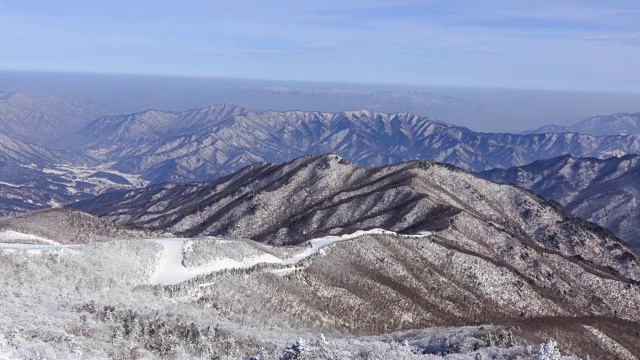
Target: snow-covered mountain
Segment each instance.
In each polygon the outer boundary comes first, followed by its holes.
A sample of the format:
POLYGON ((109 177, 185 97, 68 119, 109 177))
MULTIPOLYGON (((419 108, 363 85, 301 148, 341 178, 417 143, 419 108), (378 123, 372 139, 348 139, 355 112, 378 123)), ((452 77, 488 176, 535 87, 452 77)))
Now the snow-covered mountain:
POLYGON ((302 155, 334 152, 363 166, 377 166, 417 159, 450 163, 467 170, 477 171, 523 165, 533 161, 565 154, 601 157, 631 153, 640 153, 640 135, 598 137, 570 133, 525 135, 482 133, 407 113, 384 114, 364 110, 332 113, 292 111, 286 112, 255 112, 229 105, 223 105, 180 113, 169 113, 155 110, 133 115, 107 117, 96 120, 79 132, 63 139, 57 146, 84 152, 114 163, 113 168, 121 172, 139 174, 151 182, 207 180, 230 173, 252 163, 261 161, 276 162, 287 161, 302 155))
POLYGON ((120 173, 100 164, 98 160, 79 152, 48 149, 38 145, 27 143, 7 135, 0 134, 0 217, 12 216, 30 211, 54 207, 89 198, 111 189, 131 189, 147 184, 136 176, 120 173))
MULTIPOLYGON (((313 157, 305 156, 283 164, 258 163, 213 182, 185 184, 162 184, 132 191, 113 192, 71 205, 75 209, 85 211, 121 224, 153 228, 165 228, 174 233, 189 236, 218 236, 243 237, 274 244, 297 244, 314 237, 352 232, 358 229, 381 228, 407 234, 448 229, 457 221, 483 222, 508 233, 526 235, 531 242, 546 248, 560 250, 590 258, 596 256, 572 237, 576 229, 594 230, 593 226, 574 219, 560 207, 517 187, 497 184, 474 176, 450 165, 419 161, 413 161, 379 168, 367 169, 356 166, 334 154, 313 157)), ((602 228, 599 237, 618 241, 602 228)))
POLYGON ((623 157, 614 157, 606 159, 586 158, 577 158, 570 156, 563 156, 551 159, 537 161, 524 166, 507 169, 496 169, 479 173, 482 177, 499 182, 516 184, 525 187, 546 198, 557 201, 567 208, 574 215, 596 223, 609 229, 622 239, 635 246, 640 248, 640 235, 637 230, 640 225, 640 156, 627 155, 623 157))
POLYGON ((99 105, 87 100, 75 99, 69 100, 51 96, 37 98, 18 92, 0 92, 0 133, 6 134, 23 141, 43 145, 62 136, 76 131, 84 126, 90 121, 100 116, 106 115, 108 111, 99 105))
POLYGON ((14 165, 25 166, 40 169, 53 166, 56 164, 71 164, 94 165, 98 163, 95 159, 78 152, 49 149, 41 146, 25 142, 13 137, 6 135, 0 133, 0 163, 14 165))
POLYGON ((538 129, 525 132, 528 133, 535 133, 539 134, 546 133, 557 133, 574 132, 582 134, 589 134, 598 136, 607 135, 619 135, 640 134, 640 113, 619 113, 617 114, 598 116, 592 117, 569 126, 550 125, 544 126, 538 129))
MULTIPOLYGON (((75 203, 71 208, 35 212, 0 222, 0 305, 0 358, 250 358, 255 359, 342 358, 403 359, 562 358, 550 336, 558 340, 563 353, 595 358, 632 358, 640 352, 640 253, 599 225, 574 217, 557 204, 522 188, 488 181, 449 164, 475 170, 516 165, 565 153, 598 156, 639 152, 640 135, 598 137, 573 133, 530 135, 480 133, 407 113, 388 114, 365 111, 330 112, 254 112, 230 104, 177 113, 153 110, 131 115, 102 117, 53 144, 62 150, 53 150, 3 134, 0 138, 0 212, 13 213, 63 204, 105 192, 97 197, 75 203), (217 180, 182 184, 164 183, 142 188, 147 182, 204 180, 226 174, 217 180), (359 167, 335 154, 311 156, 332 151, 345 155, 360 165, 387 165, 374 168, 359 167), (190 238, 167 238, 169 232, 190 238), (431 158, 451 164, 422 161, 431 158)), ((577 197, 596 212, 634 211, 638 156, 627 156, 614 163, 592 159, 585 165, 539 164, 542 169, 580 178, 587 190, 577 197), (612 204, 606 184, 620 188, 612 204)), ((556 196, 573 189, 559 178, 549 189, 556 196)))
POLYGON ((223 104, 200 109, 187 111, 179 113, 156 110, 148 110, 143 112, 127 115, 117 115, 102 117, 91 122, 79 131, 57 140, 50 145, 55 147, 84 150, 100 158, 113 158, 124 155, 128 149, 149 147, 168 138, 181 135, 201 132, 233 116, 246 114, 247 110, 240 107, 228 104, 223 104))
MULTIPOLYGON (((295 258, 297 251, 317 253, 294 262, 269 260, 248 270, 213 272, 171 287, 171 299, 200 305, 211 304, 223 315, 251 314, 254 319, 268 319, 264 324, 280 321, 309 328, 336 328, 365 333, 380 333, 426 327, 481 324, 487 322, 517 324, 527 336, 536 337, 551 333, 570 344, 569 352, 607 357, 617 351, 632 353, 639 350, 633 342, 625 342, 626 332, 640 322, 640 274, 639 253, 605 229, 574 217, 558 205, 521 188, 487 181, 450 165, 413 161, 381 168, 363 169, 332 154, 315 157, 303 157, 284 164, 256 164, 215 182, 178 185, 166 184, 133 191, 107 194, 72 206, 121 224, 165 229, 188 236, 216 235, 229 238, 246 237, 268 244, 302 244, 302 248, 275 247, 286 252, 267 252, 276 257, 295 258), (373 232, 339 241, 324 236, 347 234, 370 228, 381 228, 399 233, 373 232), (585 345, 604 334, 622 347, 594 348, 585 345), (332 241, 336 243, 319 250, 314 246, 332 241)), ((210 263, 199 257, 195 265, 215 267, 222 245, 215 242, 209 245, 188 243, 174 252, 210 254, 210 263)))

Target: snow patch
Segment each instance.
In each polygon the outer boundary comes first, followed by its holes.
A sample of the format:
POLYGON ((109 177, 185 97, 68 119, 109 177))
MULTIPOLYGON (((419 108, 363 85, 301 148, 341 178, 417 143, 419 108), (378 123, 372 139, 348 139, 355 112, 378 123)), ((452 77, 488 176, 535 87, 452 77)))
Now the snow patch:
POLYGON ((0 242, 7 243, 14 243, 37 244, 44 244, 60 246, 61 244, 55 241, 51 240, 41 237, 11 230, 0 232, 0 242))
POLYGON ((309 240, 306 244, 307 248, 297 255, 283 261, 283 264, 288 265, 296 264, 305 259, 317 253, 323 249, 338 242, 349 240, 366 235, 388 235, 415 238, 427 237, 432 235, 432 233, 427 231, 414 235, 399 235, 398 233, 381 229, 373 229, 369 230, 359 230, 351 234, 347 234, 340 236, 328 236, 309 240))
POLYGON ((188 239, 170 238, 172 239, 157 239, 151 240, 163 245, 163 254, 150 281, 151 284, 170 285, 175 285, 201 275, 207 274, 229 269, 233 269, 248 268, 260 263, 280 263, 282 260, 270 254, 262 254, 257 256, 244 258, 240 261, 233 259, 225 258, 216 260, 207 265, 203 266, 186 268, 183 264, 183 259, 185 247, 191 245, 192 240, 188 239))
POLYGON ((0 232, 0 250, 4 252, 23 252, 29 254, 40 254, 44 252, 54 252, 58 251, 77 252, 72 248, 78 246, 65 245, 58 242, 41 237, 11 230, 0 232))

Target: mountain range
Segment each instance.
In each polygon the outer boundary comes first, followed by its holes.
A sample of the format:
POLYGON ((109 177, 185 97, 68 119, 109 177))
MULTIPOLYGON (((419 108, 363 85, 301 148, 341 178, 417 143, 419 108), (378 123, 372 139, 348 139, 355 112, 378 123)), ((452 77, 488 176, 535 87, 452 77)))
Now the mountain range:
POLYGON ((559 341, 562 352, 597 358, 636 358, 640 350, 640 253, 598 222, 633 244, 638 170, 640 135, 594 135, 556 133, 522 135, 481 133, 408 113, 268 111, 258 112, 227 104, 181 112, 151 110, 129 115, 106 115, 87 122, 79 117, 74 133, 69 127, 46 139, 21 137, 19 130, 0 134, 0 212, 6 216, 70 203, 68 208, 38 211, 0 221, 0 276, 7 291, 0 291, 3 315, 0 319, 0 358, 16 353, 35 358, 214 358, 292 359, 308 357, 325 358, 381 358, 429 359, 527 358, 561 358, 551 337, 559 341), (319 338, 308 344, 293 338, 319 338), (544 343, 535 353, 529 346, 544 343))
POLYGON ((637 230, 640 223, 640 208, 638 204, 640 197, 640 156, 630 155, 605 159, 589 158, 576 158, 568 155, 550 159, 540 160, 524 166, 505 169, 495 169, 479 173, 481 177, 495 181, 523 186, 548 199, 557 201, 573 214, 584 219, 594 222, 611 230, 622 239, 635 246, 640 246, 640 235, 637 230))
MULTIPOLYGON (((572 133, 553 133, 524 135, 480 133, 461 127, 406 113, 387 114, 362 110, 332 113, 292 111, 286 112, 256 112, 229 103, 181 112, 151 110, 135 114, 103 116, 87 123, 77 131, 69 133, 72 126, 65 127, 62 137, 51 136, 45 147, 21 140, 11 135, 0 135, 0 165, 4 170, 0 175, 0 195, 3 200, 0 215, 8 216, 87 199, 109 190, 132 189, 149 183, 207 181, 229 174, 245 166, 259 162, 284 162, 305 154, 315 155, 334 152, 361 166, 373 167, 410 160, 432 160, 452 164, 469 171, 479 171, 525 165, 534 161, 567 154, 602 158, 640 153, 640 134, 597 136, 572 133)), ((56 118, 56 114, 69 112, 67 103, 77 103, 49 99, 46 103, 57 108, 38 118, 29 118, 30 112, 13 112, 19 115, 1 121, 14 123, 40 121, 35 128, 50 126, 49 118, 56 118)), ((17 93, 4 93, 5 104, 39 104, 44 100, 17 93)), ((89 110, 74 110, 78 114, 89 114, 89 110)), ((85 124, 84 120, 77 120, 75 124, 85 124)))
POLYGON ((561 133, 572 132, 584 134, 589 134, 597 136, 612 135, 619 135, 640 134, 640 113, 618 113, 618 114, 598 116, 592 117, 574 124, 568 126, 554 125, 549 125, 533 130, 525 132, 525 134, 544 133, 561 133))
POLYGON ((364 110, 333 113, 290 111, 286 112, 256 112, 226 104, 186 112, 174 113, 152 110, 132 115, 103 117, 92 122, 83 129, 54 143, 57 148, 86 153, 105 162, 113 163, 112 169, 125 173, 140 174, 145 180, 156 183, 167 181, 181 182, 209 180, 230 173, 254 162, 282 162, 306 154, 317 155, 333 151, 361 166, 378 166, 410 160, 431 160, 453 164, 466 170, 477 171, 523 165, 533 161, 565 154, 580 156, 606 157, 640 152, 640 135, 616 136, 595 136, 570 133, 517 135, 511 134, 478 133, 465 128, 447 124, 408 113, 384 114, 364 110))

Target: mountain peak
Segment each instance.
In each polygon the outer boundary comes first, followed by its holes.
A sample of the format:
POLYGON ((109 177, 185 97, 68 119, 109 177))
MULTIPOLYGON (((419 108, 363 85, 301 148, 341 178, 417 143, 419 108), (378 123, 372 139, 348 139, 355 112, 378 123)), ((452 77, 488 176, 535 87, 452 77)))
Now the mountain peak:
POLYGON ((343 114, 348 117, 370 117, 372 114, 372 112, 368 110, 364 109, 359 109, 361 110, 344 111, 343 114))
POLYGON ((640 134, 640 113, 617 113, 615 114, 594 116, 568 126, 554 125, 547 125, 535 130, 524 133, 556 133, 573 132, 583 134, 588 134, 598 136, 640 134))

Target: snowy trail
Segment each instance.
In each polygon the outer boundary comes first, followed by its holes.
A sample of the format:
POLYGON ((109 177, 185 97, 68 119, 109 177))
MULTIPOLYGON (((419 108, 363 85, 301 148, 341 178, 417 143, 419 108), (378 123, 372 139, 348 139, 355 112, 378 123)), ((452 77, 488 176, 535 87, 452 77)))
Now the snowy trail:
MULTIPOLYGON (((290 268, 273 270, 272 272, 279 275, 283 275, 300 268, 295 266, 301 261, 338 242, 354 239, 364 235, 384 234, 409 238, 418 238, 431 236, 432 232, 423 232, 417 235, 399 235, 395 232, 378 229, 360 230, 353 233, 340 236, 330 236, 313 239, 307 242, 306 247, 298 254, 289 258, 282 259, 270 254, 262 254, 257 256, 244 258, 240 261, 228 258, 216 260, 205 266, 186 268, 183 264, 183 252, 186 246, 190 246, 191 239, 178 238, 162 239, 150 239, 163 246, 163 253, 150 280, 150 284, 175 285, 201 275, 229 269, 235 269, 248 268, 261 263, 267 263, 291 266, 290 268)), ((219 240, 227 242, 233 242, 233 240, 219 240)))
POLYGON ((372 229, 370 230, 359 230, 351 234, 347 234, 340 236, 330 236, 313 239, 307 242, 307 248, 299 254, 293 257, 283 260, 281 264, 289 265, 293 265, 317 253, 321 250, 338 242, 349 240, 365 235, 371 235, 380 234, 407 237, 425 237, 433 234, 430 232, 423 232, 417 235, 399 235, 395 232, 379 229, 372 229))
POLYGON ((270 254, 263 254, 258 256, 246 258, 241 261, 230 259, 223 259, 217 260, 205 266, 185 268, 183 264, 183 249, 192 239, 171 238, 173 239, 157 239, 153 240, 164 247, 162 256, 158 264, 155 272, 150 281, 151 284, 171 285, 175 285, 201 275, 228 269, 233 269, 248 268, 260 263, 278 263, 282 260, 270 254))
POLYGON ((58 242, 41 237, 9 230, 0 233, 0 250, 11 251, 22 251, 33 254, 41 253, 45 251, 56 251, 67 250, 73 252, 72 248, 78 245, 67 245, 58 243, 58 242))
POLYGON ((61 244, 55 241, 51 240, 41 237, 29 234, 19 232, 11 230, 0 232, 0 242, 5 243, 13 243, 36 244, 61 245, 61 244))

